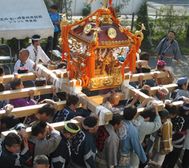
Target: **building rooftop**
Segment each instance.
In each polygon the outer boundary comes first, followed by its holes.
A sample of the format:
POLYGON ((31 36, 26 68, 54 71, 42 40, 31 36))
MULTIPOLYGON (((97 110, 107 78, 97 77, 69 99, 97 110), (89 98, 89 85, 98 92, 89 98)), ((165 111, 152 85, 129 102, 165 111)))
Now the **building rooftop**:
POLYGON ((151 0, 149 1, 163 4, 177 4, 178 5, 189 4, 189 0, 151 0))

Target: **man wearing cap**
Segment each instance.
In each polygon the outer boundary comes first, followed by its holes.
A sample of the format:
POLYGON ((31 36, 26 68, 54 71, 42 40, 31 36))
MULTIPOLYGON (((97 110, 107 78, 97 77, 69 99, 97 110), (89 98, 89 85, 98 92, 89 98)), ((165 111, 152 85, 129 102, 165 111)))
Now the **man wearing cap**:
POLYGON ((174 79, 175 79, 174 75, 169 69, 165 68, 166 64, 166 62, 162 60, 158 60, 157 64, 156 69, 161 72, 166 72, 167 74, 165 77, 161 78, 157 78, 157 75, 154 74, 154 77, 156 81, 157 85, 164 85, 173 83, 174 79))
POLYGON ((71 153, 70 144, 69 140, 73 138, 80 130, 79 126, 76 125, 76 124, 69 122, 67 123, 65 123, 63 130, 61 132, 61 136, 62 138, 59 145, 54 152, 50 155, 51 161, 51 167, 56 168, 68 168, 68 167, 70 160, 71 153))
POLYGON ((177 80, 178 88, 175 92, 176 93, 175 100, 178 100, 180 97, 185 96, 183 97, 188 97, 189 98, 188 83, 188 78, 186 77, 182 77, 177 80))
POLYGON ((49 58, 45 53, 41 47, 40 44, 40 37, 41 39, 40 35, 33 35, 32 38, 32 44, 27 47, 27 49, 29 52, 29 58, 34 62, 36 63, 34 64, 38 64, 40 60, 45 64, 47 65, 47 64, 51 62, 49 58))
POLYGON ((72 143, 72 150, 71 159, 70 168, 95 168, 96 147, 94 134, 97 132, 98 126, 98 119, 94 116, 89 116, 84 119, 82 123, 82 130, 73 138, 72 143))

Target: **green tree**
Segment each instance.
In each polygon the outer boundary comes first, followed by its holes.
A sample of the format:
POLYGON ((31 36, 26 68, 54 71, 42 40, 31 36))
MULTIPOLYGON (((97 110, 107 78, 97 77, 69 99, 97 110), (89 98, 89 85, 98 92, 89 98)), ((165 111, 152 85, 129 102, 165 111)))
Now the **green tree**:
POLYGON ((188 16, 186 11, 185 10, 179 11, 171 5, 170 6, 166 6, 161 8, 160 9, 157 13, 156 19, 152 19, 148 20, 151 22, 149 23, 153 25, 152 33, 153 31, 152 38, 154 46, 156 46, 162 38, 166 35, 169 30, 172 30, 176 32, 176 39, 178 42, 181 49, 181 52, 184 54, 188 54, 189 52, 188 45, 187 47, 187 42, 189 42, 189 25, 188 27, 189 20, 189 16, 188 16))
POLYGON ((141 24, 143 23, 146 29, 147 30, 143 30, 144 38, 143 43, 142 41, 141 49, 146 50, 144 51, 148 51, 151 50, 152 46, 151 37, 151 32, 148 19, 147 1, 148 0, 145 0, 143 4, 141 6, 137 14, 136 26, 135 26, 137 30, 140 30, 141 28, 141 24))
POLYGON ((88 16, 90 14, 91 10, 91 5, 90 4, 86 4, 85 2, 84 7, 82 10, 82 16, 88 16))
POLYGON ((156 27, 156 31, 159 32, 165 33, 169 31, 169 30, 173 30, 178 33, 181 34, 183 34, 184 33, 186 29, 185 30, 185 25, 188 20, 187 21, 186 11, 180 11, 179 13, 174 9, 172 5, 171 6, 163 7, 161 8, 157 14, 157 19, 155 23, 156 27))
POLYGON ((186 38, 186 42, 189 42, 189 25, 187 25, 186 38))

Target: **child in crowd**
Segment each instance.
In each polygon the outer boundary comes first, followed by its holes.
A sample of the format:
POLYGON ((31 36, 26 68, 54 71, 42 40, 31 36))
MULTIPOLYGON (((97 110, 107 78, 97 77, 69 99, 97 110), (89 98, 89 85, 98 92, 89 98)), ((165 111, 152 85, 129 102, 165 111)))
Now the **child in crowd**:
MULTIPOLYGON (((27 98, 22 98, 12 99, 10 100, 10 104, 11 104, 15 107, 19 107, 28 106, 36 104, 34 100, 30 98, 33 96, 33 91, 29 91, 28 94, 29 97, 27 98)), ((20 78, 16 78, 12 81, 11 81, 10 85, 12 90, 19 90, 24 88, 22 87, 24 87, 21 79, 20 78)))

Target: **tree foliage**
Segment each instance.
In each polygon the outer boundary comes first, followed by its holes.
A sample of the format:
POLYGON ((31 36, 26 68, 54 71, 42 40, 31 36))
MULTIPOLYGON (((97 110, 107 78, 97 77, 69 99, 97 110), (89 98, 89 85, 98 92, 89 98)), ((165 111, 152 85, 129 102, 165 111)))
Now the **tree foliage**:
POLYGON ((181 49, 185 54, 185 50, 186 42, 189 41, 189 16, 188 16, 186 11, 183 10, 178 12, 173 6, 167 6, 160 8, 160 9, 157 13, 156 18, 151 19, 149 20, 152 30, 153 44, 156 46, 159 41, 166 35, 169 30, 172 30, 176 32, 176 38, 180 45, 181 49))
POLYGON ((151 31, 149 26, 148 15, 147 5, 147 1, 145 0, 141 7, 140 8, 138 14, 137 12, 136 28, 138 30, 142 29, 141 28, 141 24, 145 24, 144 25, 146 29, 146 30, 143 31, 144 37, 144 39, 142 43, 141 48, 144 50, 151 50, 152 45, 151 40, 151 31))

